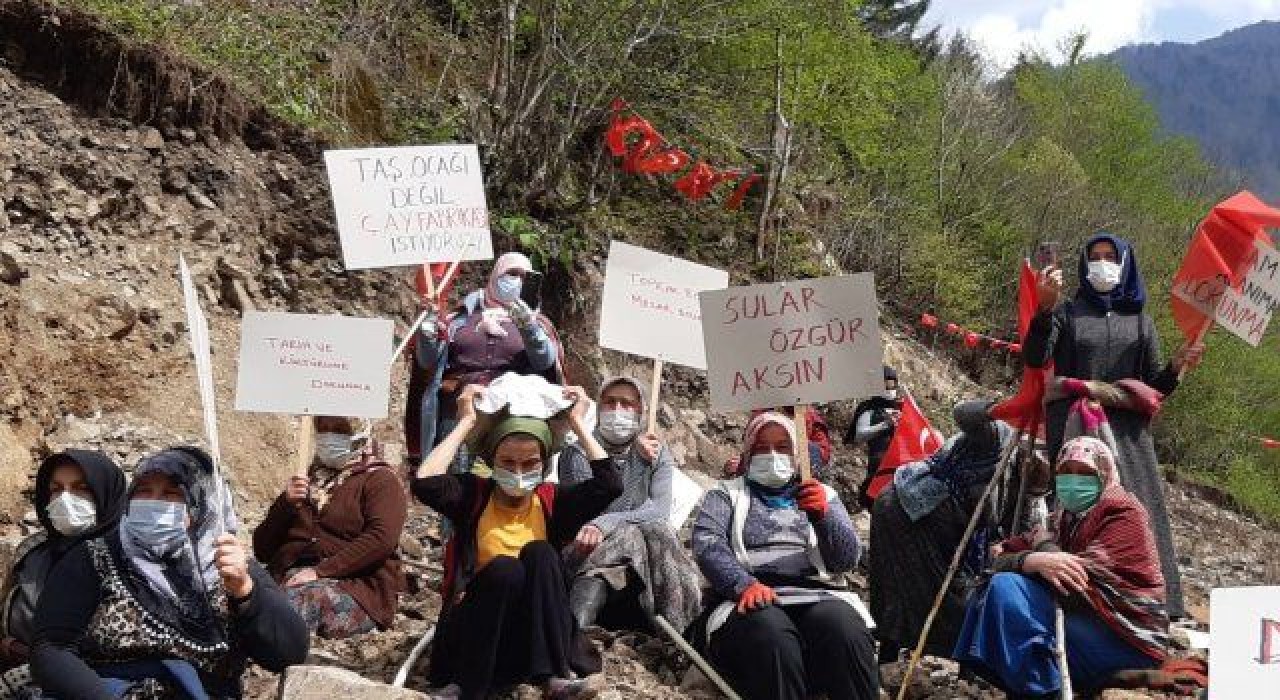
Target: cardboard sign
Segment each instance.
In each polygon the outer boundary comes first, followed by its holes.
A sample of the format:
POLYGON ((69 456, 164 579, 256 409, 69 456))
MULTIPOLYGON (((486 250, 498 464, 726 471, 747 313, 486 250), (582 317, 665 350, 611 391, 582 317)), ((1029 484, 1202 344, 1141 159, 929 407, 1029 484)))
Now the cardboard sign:
POLYGON ((613 240, 610 247, 603 291, 599 345, 620 351, 700 369, 706 369, 706 357, 701 328, 701 310, 697 296, 701 291, 727 288, 729 277, 728 272, 613 240))
POLYGON ((486 201, 477 147, 472 144, 329 150, 324 155, 346 269, 417 265, 428 262, 491 259, 493 254, 486 201))
POLYGON ((1223 588, 1212 590, 1210 598, 1210 673, 1209 700, 1241 700, 1264 697, 1259 689, 1280 687, 1280 586, 1264 587, 1223 588))
POLYGON ((210 335, 207 318, 201 308, 190 270, 184 258, 180 253, 179 258, 179 270, 190 342, 197 375, 198 390, 202 406, 205 435, 215 466, 220 464, 220 446, 218 438, 214 384, 212 370, 210 335))
POLYGON ((1259 345, 1275 310, 1280 303, 1280 253, 1275 248, 1259 241, 1248 261, 1245 276, 1239 289, 1232 288, 1225 276, 1209 279, 1184 281, 1175 284, 1172 294, 1191 305, 1198 311, 1213 318, 1222 327, 1255 347, 1259 345))
POLYGON ((385 319, 353 318, 333 315, 248 312, 243 316, 235 408, 242 411, 381 418, 388 414, 390 391, 388 363, 393 343, 393 322, 385 319))
POLYGON ((811 279, 702 292, 700 296, 712 407, 720 411, 743 410, 825 402, 872 395, 883 390, 882 346, 873 277, 869 272, 856 275, 811 279))

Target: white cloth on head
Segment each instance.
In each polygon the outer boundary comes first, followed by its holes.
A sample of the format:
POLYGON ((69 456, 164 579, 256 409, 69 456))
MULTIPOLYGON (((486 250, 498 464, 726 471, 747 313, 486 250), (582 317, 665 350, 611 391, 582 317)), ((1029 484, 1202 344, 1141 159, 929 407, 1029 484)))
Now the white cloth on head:
MULTIPOLYGON (((544 419, 549 419, 573 405, 573 401, 564 397, 564 390, 562 386, 551 383, 540 375, 525 375, 509 372, 497 378, 486 387, 484 394, 475 404, 477 411, 489 414, 499 413, 505 408, 512 415, 544 419)), ((588 415, 593 415, 595 411, 588 411, 588 415)))

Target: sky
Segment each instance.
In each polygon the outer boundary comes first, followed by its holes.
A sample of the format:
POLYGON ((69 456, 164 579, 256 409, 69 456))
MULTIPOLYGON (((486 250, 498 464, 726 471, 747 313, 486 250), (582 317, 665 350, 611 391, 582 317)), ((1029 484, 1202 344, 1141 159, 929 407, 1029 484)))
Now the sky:
POLYGON ((979 42, 999 69, 1009 68, 1024 47, 1038 47, 1054 60, 1059 58, 1058 47, 1063 38, 1082 28, 1088 32, 1087 54, 1105 53, 1128 44, 1166 41, 1195 42, 1220 35, 1229 30, 1263 20, 1280 20, 1280 0, 934 0, 921 27, 941 26, 945 37, 960 29, 979 42))

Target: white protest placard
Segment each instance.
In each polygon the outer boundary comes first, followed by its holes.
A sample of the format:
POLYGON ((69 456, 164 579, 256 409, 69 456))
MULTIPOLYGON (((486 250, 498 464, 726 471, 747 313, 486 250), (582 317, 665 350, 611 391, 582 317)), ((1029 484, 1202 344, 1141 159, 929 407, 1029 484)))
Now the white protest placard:
POLYGON ((1210 598, 1210 671, 1209 700, 1249 700, 1271 696, 1265 688, 1280 689, 1280 586, 1265 587, 1221 588, 1212 590, 1210 598))
POLYGON ((179 254, 179 270, 191 347, 197 376, 198 390, 202 406, 203 418, 206 440, 215 465, 220 465, 220 446, 218 436, 209 326, 207 318, 202 310, 189 268, 184 257, 179 254))
POLYGON ((612 241, 607 262, 601 309, 600 346, 698 369, 707 368, 701 328, 701 311, 697 295, 702 291, 727 288, 729 278, 728 272, 617 241, 612 241))
POLYGON ((744 410, 825 402, 872 395, 883 390, 883 353, 873 276, 869 272, 856 275, 810 279, 701 292, 700 296, 712 407, 721 411, 744 410))
POLYGON ((1255 249, 1248 259, 1243 280, 1239 289, 1232 288, 1224 276, 1208 279, 1184 281, 1175 285, 1172 293, 1254 347, 1258 346, 1280 301, 1280 252, 1263 241, 1255 241, 1255 249))
POLYGON ((673 471, 672 490, 672 503, 669 520, 672 527, 675 531, 679 532, 703 496, 704 489, 681 469, 675 467, 673 471))
POLYGON ((387 365, 392 352, 394 323, 390 320, 320 315, 250 311, 243 316, 235 408, 241 411, 382 418, 388 414, 391 378, 387 365))
POLYGON ((330 150, 324 153, 345 266, 348 270, 383 267, 416 265, 429 262, 481 260, 494 258, 483 181, 477 147, 473 143, 385 148, 330 150))

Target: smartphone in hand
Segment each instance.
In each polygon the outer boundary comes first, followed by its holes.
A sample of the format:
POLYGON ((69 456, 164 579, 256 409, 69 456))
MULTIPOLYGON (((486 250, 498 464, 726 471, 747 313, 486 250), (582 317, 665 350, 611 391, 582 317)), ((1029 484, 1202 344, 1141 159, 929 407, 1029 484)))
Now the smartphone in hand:
POLYGON ((531 309, 540 310, 542 298, 542 288, 544 277, 542 274, 536 271, 530 271, 525 274, 521 291, 521 298, 531 309))
POLYGON ((1052 266, 1059 266, 1060 242, 1048 241, 1039 244, 1036 249, 1034 262, 1036 269, 1040 270, 1052 266))

